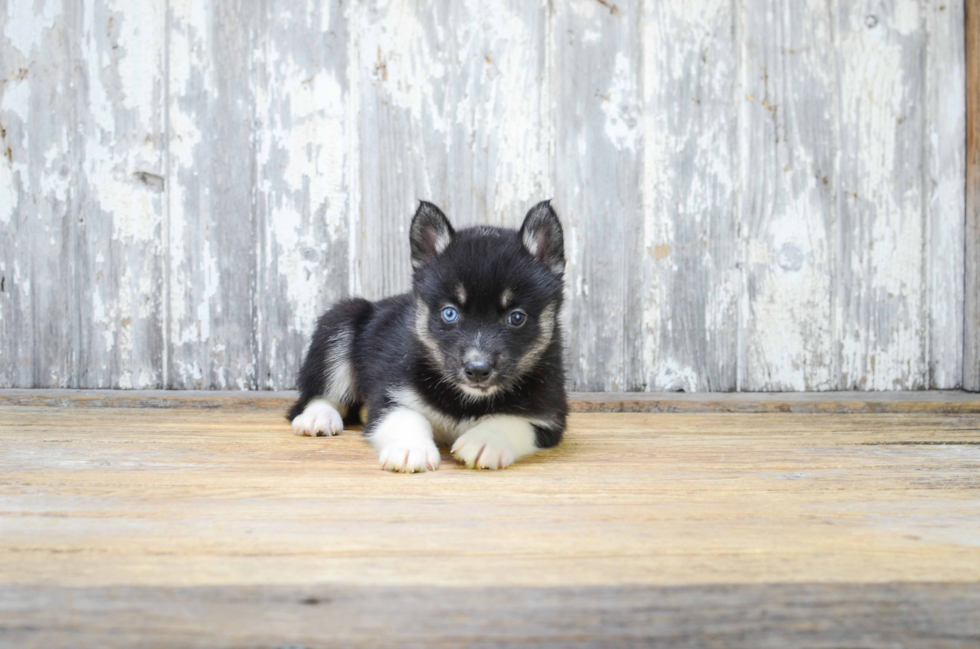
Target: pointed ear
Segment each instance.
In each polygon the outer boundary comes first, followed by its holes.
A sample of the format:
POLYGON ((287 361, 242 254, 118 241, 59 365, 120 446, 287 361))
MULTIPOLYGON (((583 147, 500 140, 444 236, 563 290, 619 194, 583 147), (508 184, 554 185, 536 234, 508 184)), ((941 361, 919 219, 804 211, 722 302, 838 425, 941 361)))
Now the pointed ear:
POLYGON ((535 259, 544 264, 557 275, 561 275, 565 267, 563 232, 557 214, 551 206, 550 200, 537 203, 527 214, 520 231, 522 244, 535 259))
POLYGON ((411 260, 413 269, 419 269, 437 256, 449 245, 454 235, 454 230, 446 217, 438 207, 429 202, 421 201, 410 228, 411 260))

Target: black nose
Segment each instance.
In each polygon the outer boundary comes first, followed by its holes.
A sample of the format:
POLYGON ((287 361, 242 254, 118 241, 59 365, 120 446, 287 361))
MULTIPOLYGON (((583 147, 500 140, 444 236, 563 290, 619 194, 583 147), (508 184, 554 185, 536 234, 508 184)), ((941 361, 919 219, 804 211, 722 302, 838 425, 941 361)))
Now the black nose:
POLYGON ((472 381, 478 382, 482 382, 486 380, 493 370, 493 366, 488 362, 484 360, 474 360, 465 362, 464 369, 466 377, 472 381))

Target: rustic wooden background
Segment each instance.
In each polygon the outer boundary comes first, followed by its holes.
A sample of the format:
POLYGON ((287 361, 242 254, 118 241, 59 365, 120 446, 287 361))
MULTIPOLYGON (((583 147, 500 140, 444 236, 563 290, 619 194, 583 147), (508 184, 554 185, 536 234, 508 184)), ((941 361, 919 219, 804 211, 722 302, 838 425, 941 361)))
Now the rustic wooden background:
POLYGON ((417 198, 435 200, 460 225, 487 223, 516 226, 531 203, 552 196, 567 230, 569 308, 567 315, 571 387, 581 390, 786 390, 980 388, 980 369, 963 362, 965 344, 980 337, 980 323, 964 320, 965 281, 965 165, 964 9, 962 0, 686 0, 489 0, 288 2, 280 0, 0 0, 0 387, 289 388, 317 314, 335 299, 358 293, 373 298, 407 288, 409 271, 406 229, 417 198))

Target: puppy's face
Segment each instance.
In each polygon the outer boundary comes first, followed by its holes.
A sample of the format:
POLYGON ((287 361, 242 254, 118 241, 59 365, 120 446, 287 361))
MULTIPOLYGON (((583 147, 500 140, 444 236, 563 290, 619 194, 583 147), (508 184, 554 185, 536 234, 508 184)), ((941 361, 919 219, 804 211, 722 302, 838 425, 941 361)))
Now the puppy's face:
POLYGON ((454 232, 446 217, 433 205, 423 202, 413 221, 411 237, 416 309, 415 333, 431 363, 441 371, 444 380, 470 399, 484 399, 515 386, 536 364, 556 336, 558 315, 561 305, 564 262, 562 231, 556 215, 548 203, 537 204, 528 214, 520 231, 481 227, 454 232))

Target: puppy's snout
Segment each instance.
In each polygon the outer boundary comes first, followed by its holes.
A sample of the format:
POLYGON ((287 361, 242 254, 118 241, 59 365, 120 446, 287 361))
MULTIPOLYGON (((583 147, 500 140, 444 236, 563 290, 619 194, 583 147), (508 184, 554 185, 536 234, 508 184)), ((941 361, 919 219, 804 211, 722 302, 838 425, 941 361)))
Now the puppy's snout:
POLYGON ((493 365, 486 360, 482 359, 467 361, 464 365, 464 371, 468 380, 475 382, 482 382, 487 380, 493 370, 493 365))

